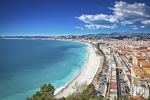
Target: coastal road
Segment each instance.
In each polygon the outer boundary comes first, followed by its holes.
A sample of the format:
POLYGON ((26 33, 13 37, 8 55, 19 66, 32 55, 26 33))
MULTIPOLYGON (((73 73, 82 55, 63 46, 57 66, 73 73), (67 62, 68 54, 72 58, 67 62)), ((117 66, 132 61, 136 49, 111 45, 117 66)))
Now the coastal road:
POLYGON ((99 82, 97 80, 98 73, 102 70, 102 68, 103 56, 100 56, 100 63, 99 68, 92 82, 92 83, 95 87, 96 90, 100 89, 99 88, 99 82))

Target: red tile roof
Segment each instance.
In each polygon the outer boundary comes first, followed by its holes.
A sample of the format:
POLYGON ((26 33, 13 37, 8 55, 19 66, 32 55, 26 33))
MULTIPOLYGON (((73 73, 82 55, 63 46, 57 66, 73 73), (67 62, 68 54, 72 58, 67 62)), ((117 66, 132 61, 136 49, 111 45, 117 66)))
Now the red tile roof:
POLYGON ((150 68, 150 63, 149 63, 146 61, 141 61, 140 63, 141 67, 146 68, 150 68))
POLYGON ((140 96, 132 96, 130 100, 146 100, 144 97, 140 96))
POLYGON ((110 85, 110 89, 117 89, 117 83, 115 82, 111 82, 110 85))

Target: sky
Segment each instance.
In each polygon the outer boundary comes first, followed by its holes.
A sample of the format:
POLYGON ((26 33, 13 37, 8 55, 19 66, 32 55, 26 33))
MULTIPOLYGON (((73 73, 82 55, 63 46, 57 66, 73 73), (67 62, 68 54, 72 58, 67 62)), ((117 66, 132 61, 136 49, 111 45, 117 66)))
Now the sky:
POLYGON ((0 0, 0 36, 30 36, 34 35, 38 36, 43 35, 49 36, 66 35, 74 35, 89 34, 104 33, 121 32, 144 33, 149 33, 150 31, 150 0, 121 0, 123 1, 117 0, 62 0, 0 0))

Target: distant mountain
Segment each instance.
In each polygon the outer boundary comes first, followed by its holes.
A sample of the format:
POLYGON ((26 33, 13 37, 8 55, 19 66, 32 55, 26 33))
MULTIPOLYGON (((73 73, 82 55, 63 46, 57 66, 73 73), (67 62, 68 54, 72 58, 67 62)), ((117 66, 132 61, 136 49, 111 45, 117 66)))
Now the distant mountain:
POLYGON ((110 34, 113 35, 132 35, 132 33, 128 32, 124 32, 120 33, 118 32, 114 32, 110 34))
POLYGON ((103 33, 99 33, 96 35, 109 35, 111 34, 103 33))
POLYGON ((131 34, 138 35, 150 35, 150 31, 149 33, 133 33, 131 34))
POLYGON ((111 33, 108 33, 110 34, 104 33, 93 34, 89 34, 86 36, 91 36, 95 35, 99 36, 110 35, 118 35, 122 36, 133 35, 150 35, 150 33, 138 33, 124 32, 115 32, 111 33))
POLYGON ((150 33, 136 33, 124 32, 118 33, 120 32, 113 32, 115 33, 111 33, 111 35, 124 35, 122 36, 131 35, 150 35, 150 33))

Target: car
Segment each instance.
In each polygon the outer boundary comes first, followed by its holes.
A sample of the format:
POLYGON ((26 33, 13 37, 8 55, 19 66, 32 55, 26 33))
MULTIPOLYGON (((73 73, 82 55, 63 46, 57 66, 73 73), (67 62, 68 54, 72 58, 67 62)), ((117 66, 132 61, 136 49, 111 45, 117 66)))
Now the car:
POLYGON ((103 76, 108 76, 105 74, 103 74, 103 76))
POLYGON ((94 93, 95 94, 98 96, 101 94, 100 91, 95 90, 94 93))
POLYGON ((101 84, 100 82, 100 85, 104 85, 103 81, 101 84))
POLYGON ((107 80, 102 81, 105 83, 107 83, 107 80))

